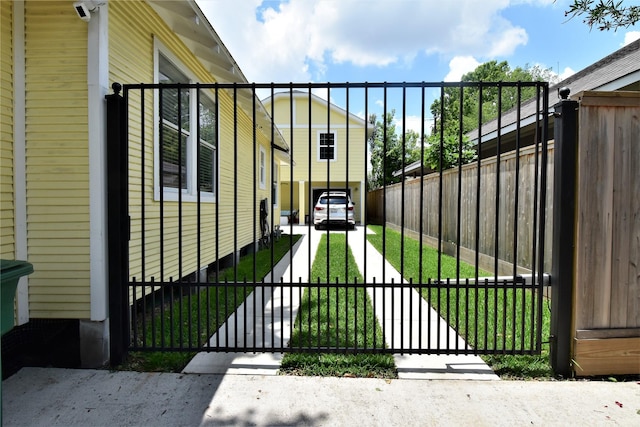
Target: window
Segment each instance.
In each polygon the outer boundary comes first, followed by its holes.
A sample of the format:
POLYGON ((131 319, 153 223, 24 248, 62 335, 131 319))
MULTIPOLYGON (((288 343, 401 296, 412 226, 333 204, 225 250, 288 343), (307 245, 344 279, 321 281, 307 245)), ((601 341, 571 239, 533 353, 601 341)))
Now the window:
MULTIPOLYGON (((160 124, 158 132, 159 148, 156 154, 156 175, 166 198, 177 201, 178 190, 182 192, 184 200, 195 200, 199 189, 202 198, 212 200, 215 194, 217 171, 217 111, 215 103, 202 91, 198 94, 195 88, 171 88, 158 91, 160 124)), ((158 83, 190 83, 189 77, 164 55, 158 54, 158 83)), ((160 185, 156 184, 156 199, 159 198, 160 185)))
POLYGON ((318 160, 336 160, 336 154, 335 150, 336 148, 335 137, 335 133, 319 133, 318 148, 318 160))
POLYGON ((261 190, 266 188, 266 153, 265 149, 261 146, 260 146, 259 169, 259 182, 261 190))

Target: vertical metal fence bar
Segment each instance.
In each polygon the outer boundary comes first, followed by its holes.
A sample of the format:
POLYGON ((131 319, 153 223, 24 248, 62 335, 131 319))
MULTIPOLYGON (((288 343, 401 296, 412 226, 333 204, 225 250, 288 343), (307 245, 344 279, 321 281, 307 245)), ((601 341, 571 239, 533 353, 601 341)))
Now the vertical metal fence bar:
MULTIPOLYGON (((156 318, 153 314, 149 317, 151 317, 151 346, 155 346, 157 341, 157 336, 156 329, 157 325, 156 322, 156 318)), ((155 313, 156 303, 156 298, 155 281, 154 277, 151 277, 150 280, 152 293, 151 291, 151 302, 152 312, 155 313)), ((144 346, 149 344, 146 337, 143 341, 144 346)), ((146 318, 146 311, 145 316, 146 318)))
MULTIPOLYGON (((237 301, 237 295, 238 291, 237 284, 239 282, 238 271, 238 186, 238 159, 239 151, 238 128, 239 124, 238 111, 238 86, 234 83, 233 90, 233 142, 234 146, 233 151, 233 180, 234 184, 233 197, 233 222, 234 226, 233 241, 233 250, 232 254, 233 262, 233 269, 234 273, 233 278, 234 287, 233 292, 233 306, 234 310, 238 306, 237 301)), ((234 346, 237 342, 238 334, 238 314, 236 309, 233 313, 234 321, 234 346)))
MULTIPOLYGON (((309 216, 309 222, 307 231, 308 253, 308 282, 311 283, 313 279, 312 276, 312 264, 313 260, 311 258, 311 228, 314 221, 315 212, 313 192, 312 169, 312 94, 312 90, 310 86, 308 89, 308 122, 307 126, 308 140, 308 180, 309 184, 308 193, 309 202, 308 206, 309 216)), ((311 286, 308 289, 309 295, 311 292, 311 286)), ((309 334, 311 334, 311 330, 309 327, 309 334)))
MULTIPOLYGON (((215 260, 216 258, 214 275, 215 279, 215 310, 216 314, 215 321, 215 327, 216 331, 220 330, 219 310, 220 304, 219 305, 220 287, 219 279, 220 267, 220 250, 219 246, 220 238, 220 188, 218 175, 214 177, 216 202, 215 207, 215 260)), ((216 115, 216 125, 214 130, 217 147, 216 152, 216 172, 219 172, 220 163, 220 143, 219 126, 218 121, 220 120, 219 87, 216 83, 215 90, 215 102, 217 114, 216 115)), ((210 322, 208 321, 207 331, 208 329, 207 337, 211 337, 213 332, 210 322)), ((216 333, 216 347, 219 348, 220 344, 220 334, 216 333)), ((207 296, 207 303, 209 307, 210 302, 209 287, 206 288, 207 296)))
MULTIPOLYGON (((258 306, 257 302, 257 294, 259 289, 262 296, 265 291, 264 278, 257 279, 257 254, 260 247, 260 241, 257 237, 257 229, 259 228, 256 223, 259 217, 258 210, 259 201, 258 200, 256 184, 257 180, 255 175, 257 151, 257 122, 256 87, 255 83, 251 86, 252 102, 252 118, 254 125, 252 128, 252 153, 253 175, 252 173, 253 183, 252 187, 253 193, 252 202, 253 220, 252 225, 253 245, 258 245, 253 250, 252 258, 253 270, 252 278, 253 288, 253 305, 254 309, 252 314, 253 342, 252 344, 255 349, 257 346, 257 335, 255 332, 257 328, 257 315, 258 307, 263 311, 263 305, 258 306)), ((264 326, 264 311, 263 313, 261 323, 264 326)), ((246 326, 246 315, 245 318, 245 331, 247 331, 246 326)), ((261 345, 264 347, 264 338, 261 345)), ((264 335, 264 327, 262 329, 264 335)))
MULTIPOLYGON (((177 332, 179 347, 183 348, 183 338, 182 329, 184 324, 183 320, 182 299, 183 295, 182 288, 183 271, 182 273, 183 259, 183 200, 182 187, 184 183, 182 177, 182 163, 183 159, 182 152, 183 143, 186 148, 187 142, 183 136, 182 131, 183 127, 182 122, 182 89, 179 84, 178 89, 178 129, 179 135, 178 139, 179 143, 178 156, 179 173, 178 174, 178 272, 177 285, 178 295, 177 299, 178 311, 178 331, 174 331, 174 322, 171 323, 172 334, 177 332)), ((171 300, 174 301, 176 288, 172 286, 172 291, 171 300)), ((173 308, 172 313, 173 316, 173 308)))
MULTIPOLYGON (((479 313, 480 286, 479 277, 480 232, 480 221, 481 187, 482 157, 482 135, 483 113, 483 91, 484 85, 481 81, 478 88, 478 115, 477 160, 476 189, 475 224, 475 242, 474 277, 475 281, 474 304, 475 312, 479 313)), ((474 333, 474 354, 476 354, 479 346, 479 317, 476 315, 474 333)), ((484 294, 486 301, 486 292, 484 294)), ((486 318, 486 312, 484 317, 486 318)), ((486 337, 486 328, 485 335, 486 337)))
POLYGON ((169 344, 172 348, 176 345, 175 334, 175 328, 173 327, 174 323, 174 304, 175 286, 174 277, 170 275, 168 284, 169 292, 169 318, 167 326, 169 330, 169 344))
MULTIPOLYGON (((200 271, 202 264, 201 253, 202 249, 201 244, 201 217, 202 213, 201 208, 201 149, 200 145, 201 135, 201 94, 200 85, 196 83, 196 107, 197 127, 196 132, 197 136, 196 149, 196 224, 196 253, 197 273, 195 290, 197 299, 196 300, 196 330, 198 341, 195 345, 200 346, 201 319, 200 312, 200 297, 199 299, 201 277, 200 276, 200 271)), ((192 338, 192 324, 191 311, 192 303, 191 299, 192 291, 190 286, 188 296, 188 305, 187 316, 189 316, 189 332, 188 347, 193 349, 192 338)))
MULTIPOLYGON (((521 86, 517 85, 516 104, 517 108, 516 113, 516 145, 514 189, 514 214, 513 227, 514 231, 513 242, 513 275, 512 315, 513 317, 511 335, 512 339, 512 345, 511 350, 516 350, 516 329, 518 317, 517 308, 518 293, 517 288, 516 279, 518 272, 518 266, 519 262, 518 257, 519 229, 519 207, 520 173, 520 156, 521 134, 521 86)), ((522 311, 522 316, 524 319, 524 311, 522 311)), ((521 292, 524 293, 524 287, 521 292)))
MULTIPOLYGON (((349 183, 349 164, 351 163, 349 154, 349 147, 350 143, 349 139, 350 121, 350 97, 349 85, 347 82, 345 90, 345 116, 346 160, 345 187, 349 196, 349 197, 345 202, 345 216, 348 220, 349 210, 348 201, 351 197, 351 193, 349 183)), ((349 231, 351 228, 347 221, 345 235, 345 300, 344 304, 345 310, 345 347, 349 349, 349 337, 348 333, 349 327, 349 291, 350 287, 349 270, 349 231)), ((354 223, 355 221, 355 209, 354 211, 354 223)), ((357 313, 357 307, 356 305, 355 312, 357 313)), ((354 280, 358 280, 355 276, 354 280)), ((355 224, 353 229, 355 230, 355 224)), ((355 318, 357 320, 357 314, 355 318)))
MULTIPOLYGON (((426 138, 425 129, 426 114, 425 103, 425 87, 424 82, 421 86, 421 111, 420 115, 421 119, 420 132, 420 185, 419 208, 419 243, 418 266, 418 287, 419 298, 423 299, 423 285, 424 281, 423 272, 423 243, 424 221, 424 159, 426 138)), ((418 349, 423 349, 422 336, 423 304, 421 300, 419 304, 418 327, 418 349)))
POLYGON ((494 240, 494 289, 493 293, 494 299, 494 314, 493 323, 494 327, 493 348, 497 350, 498 346, 499 328, 500 314, 498 308, 499 301, 498 297, 499 291, 497 287, 499 272, 499 242, 500 236, 499 229, 500 207, 501 186, 500 183, 501 176, 500 172, 501 166, 502 136, 502 85, 498 82, 497 89, 497 137, 496 160, 495 203, 494 207, 495 211, 494 240))
MULTIPOLYGON (((345 148, 346 152, 345 156, 346 160, 345 171, 345 188, 349 198, 345 199, 345 218, 347 219, 345 235, 345 283, 349 284, 349 235, 348 231, 350 228, 348 221, 349 208, 348 201, 351 197, 351 193, 349 183, 349 167, 350 163, 349 150, 349 121, 350 117, 349 94, 349 85, 347 82, 345 90, 345 112, 346 110, 345 119, 345 148)), ((354 216, 355 218, 355 211, 354 216)))
MULTIPOLYGON (((336 295, 335 304, 335 345, 338 346, 340 345, 339 336, 340 326, 339 322, 340 316, 340 312, 339 310, 340 306, 340 302, 339 297, 341 288, 337 286, 335 288, 335 297, 336 295)), ((336 278, 336 285, 338 282, 338 278, 336 278)), ((346 309, 346 303, 345 305, 345 311, 346 309)))
MULTIPOLYGON (((462 211, 461 207, 462 195, 462 167, 463 145, 463 126, 464 86, 461 86, 459 100, 459 115, 458 119, 459 123, 458 142, 458 179, 457 196, 456 248, 456 277, 455 300, 456 304, 455 331, 460 331, 459 323, 460 317, 460 289, 459 285, 460 281, 461 245, 461 235, 462 211)), ((466 305, 465 316, 465 334, 468 330, 468 305, 466 305)), ((456 339, 455 350, 459 352, 459 344, 460 340, 456 339)), ((465 298, 465 304, 468 304, 468 298, 465 298)), ((468 294, 468 287, 466 287, 467 292, 468 294)))
POLYGON ((429 308, 427 312, 427 347, 426 347, 429 351, 432 347, 432 330, 431 326, 433 306, 432 301, 433 280, 429 277, 427 280, 427 302, 429 308))
MULTIPOLYGON (((404 286, 405 267, 404 263, 405 253, 404 247, 405 241, 405 199, 406 191, 404 175, 405 168, 406 146, 406 84, 404 82, 402 88, 402 126, 403 128, 401 138, 402 145, 401 178, 401 221, 400 258, 400 307, 401 309, 400 318, 404 319, 404 286)), ((400 344, 401 348, 404 348, 404 321, 400 321, 400 344)), ((395 305, 392 302, 392 310, 395 305)), ((392 295, 395 296, 395 289, 392 295)), ((392 313, 392 320, 394 317, 392 313)))
POLYGON ((535 352, 541 352, 542 341, 543 307, 544 281, 543 282, 545 244, 546 204, 547 180, 548 152, 548 135, 549 105, 548 84, 544 83, 542 87, 542 110, 545 114, 542 114, 542 128, 541 132, 542 142, 542 155, 540 209, 540 228, 539 232, 540 240, 540 249, 539 264, 536 289, 538 296, 537 303, 538 315, 536 343, 535 352))
MULTIPOLYGON (((252 126, 252 211, 252 228, 253 244, 258 246, 252 252, 252 268, 253 266, 252 283, 254 284, 253 299, 253 306, 254 308, 252 317, 253 323, 253 330, 256 331, 257 313, 258 306, 257 299, 258 288, 261 290, 260 295, 264 294, 265 288, 263 279, 258 280, 257 273, 257 256, 262 240, 262 236, 257 237, 258 229, 262 230, 262 224, 257 224, 258 221, 262 219, 258 211, 259 202, 257 192, 257 183, 256 168, 258 147, 257 146, 257 128, 256 113, 257 109, 256 100, 256 88, 255 83, 252 86, 252 117, 254 126, 252 126), (262 282, 261 287, 257 282, 262 282)), ((257 334, 253 333, 253 347, 256 348, 257 334)), ((262 324, 264 325, 264 312, 263 314, 262 324)), ((264 346, 264 337, 261 344, 264 346)), ((260 309, 264 308, 261 304, 260 309)))
MULTIPOLYGON (((271 291, 270 306, 270 324, 272 325, 271 329, 271 349, 275 348, 275 327, 273 327, 275 320, 275 301, 274 301, 276 294, 275 290, 276 286, 275 285, 276 282, 272 276, 269 290, 271 291)), ((275 137, 275 87, 273 83, 270 86, 271 112, 271 122, 270 131, 271 141, 273 141, 275 137)), ((266 296, 263 287, 262 298, 261 308, 265 306, 265 300, 266 296)), ((264 345, 265 328, 263 326, 263 347, 264 345)), ((263 315, 262 324, 265 325, 264 313, 263 315)), ((282 277, 280 281, 282 287, 282 277)), ((273 265, 273 261, 271 261, 271 265, 273 265)), ((264 279, 262 283, 264 287, 264 279)), ((256 185, 255 180, 253 185, 256 185)), ((254 168, 256 167, 254 162, 254 168)))
MULTIPOLYGON (((131 290, 133 303, 131 320, 132 326, 130 329, 133 335, 132 345, 139 345, 138 329, 141 328, 142 340, 142 345, 146 345, 147 341, 146 331, 147 309, 147 293, 145 271, 145 194, 144 183, 145 159, 144 143, 145 137, 145 126, 141 126, 140 151, 139 150, 142 174, 140 190, 141 197, 140 212, 141 233, 140 238, 141 243, 140 247, 141 257, 141 279, 140 283, 141 291, 141 304, 142 316, 137 312, 138 305, 136 300, 138 293, 137 285, 135 281, 131 290), (139 316, 141 317, 141 325, 137 325, 139 316)), ((140 89, 140 105, 141 117, 145 118, 145 110, 144 87, 140 89)), ((129 177, 129 170, 124 171, 129 177)), ((127 212, 129 212, 129 206, 127 206, 127 212)), ((127 287, 127 292, 131 291, 127 287)))
MULTIPOLYGON (((141 199, 140 211, 141 265, 142 297, 142 328, 144 335, 142 341, 145 346, 147 343, 147 338, 146 333, 147 325, 146 321, 148 306, 147 308, 146 269, 146 216, 145 183, 144 176, 146 168, 145 144, 146 138, 146 126, 141 126, 140 147, 140 158, 142 175, 140 181, 140 201, 141 199)), ((140 90, 140 113, 143 124, 146 113, 145 89, 143 84, 140 90)), ((152 334, 155 334, 155 321, 154 316, 151 316, 151 328, 152 334)), ((154 297, 155 291, 152 285, 150 295, 154 297)), ((134 288, 133 295, 134 301, 138 295, 134 288)), ((137 344, 135 337, 133 343, 137 344)), ((137 322, 137 317, 132 318, 137 322)))
MULTIPOLYGON (((373 303, 374 311, 376 306, 377 300, 377 296, 376 277, 373 277, 372 283, 373 297, 373 303)), ((373 331, 373 345, 372 343, 373 348, 377 348, 377 328, 375 322, 375 315, 372 327, 373 331)), ((384 327, 384 315, 383 317, 383 329, 384 327)), ((383 313, 384 311, 384 305, 383 307, 383 313)), ((383 330, 383 335, 384 333, 384 328, 383 330)))
MULTIPOLYGON (((358 293, 359 289, 358 277, 354 277, 353 296, 355 310, 354 311, 354 320, 353 318, 354 326, 353 330, 354 336, 353 347, 357 353, 358 346, 357 339, 358 322, 360 319, 358 301, 358 293)), ((363 310, 366 316, 366 308, 367 303, 366 298, 363 301, 363 310)), ((348 331, 348 326, 345 331, 345 336, 349 338, 348 331)), ((362 321, 366 322, 366 317, 362 321)), ((349 323, 347 318, 347 320, 347 326, 349 323)), ((365 331, 366 329, 366 324, 365 322, 365 331)), ((347 347, 348 345, 348 338, 347 340, 347 347)), ((348 294, 347 299, 348 301, 348 294)))
MULTIPOLYGON (((224 312, 225 314, 229 313, 228 299, 228 294, 229 284, 228 279, 226 276, 224 279, 224 312)), ((229 347, 229 321, 225 321, 224 324, 225 328, 224 339, 224 347, 229 347)), ((230 315, 227 319, 231 319, 230 315)), ((235 276, 234 281, 235 283, 235 276)), ((220 330, 221 328, 217 329, 220 330)))
MULTIPOLYGON (((160 224, 159 237, 160 241, 159 260, 160 302, 161 311, 160 330, 160 346, 165 347, 165 318, 164 314, 165 306, 165 288, 164 257, 165 252, 164 247, 164 173, 164 128, 161 116, 159 118, 158 129, 159 135, 159 183, 160 187, 159 194, 159 220, 160 224)), ((161 85, 158 91, 158 97, 161 110, 164 104, 164 90, 161 85)))
MULTIPOLYGON (((382 161, 383 167, 383 203, 382 246, 382 255, 385 260, 386 258, 386 250, 387 206, 387 194, 386 177, 384 171, 386 171, 386 156, 384 156, 382 161)), ((385 285, 387 281, 386 276, 386 264, 382 263, 382 276, 381 280, 382 286, 382 342, 386 344, 386 287, 385 285)), ((387 107, 387 84, 385 83, 383 87, 383 153, 387 153, 387 107)))
MULTIPOLYGON (((532 277, 535 278, 537 270, 538 244, 538 221, 539 215, 538 208, 539 186, 540 178, 539 174, 540 168, 540 140, 542 133, 540 126, 540 114, 546 114, 546 112, 541 112, 540 97, 541 94, 538 86, 536 93, 536 118, 535 124, 536 128, 535 135, 535 149, 534 172, 534 181, 533 220, 533 234, 532 277)), ((530 320, 529 348, 530 354, 533 354, 533 347, 535 346, 536 336, 535 326, 536 324, 536 302, 537 298, 535 290, 531 294, 530 305, 531 309, 530 320)))
MULTIPOLYGON (((366 284, 368 283, 367 270, 367 239, 368 217, 368 195, 364 196, 365 206, 361 206, 360 210, 361 214, 361 225, 363 228, 363 247, 364 251, 363 256, 365 261, 363 271, 363 297, 364 305, 363 315, 364 329, 365 333, 363 339, 363 348, 367 349, 367 308, 369 299, 367 297, 368 293, 366 284)), ((366 156, 369 140, 369 131, 368 127, 369 123, 369 111, 368 107, 369 99, 369 90, 368 83, 364 84, 364 109, 365 123, 364 148, 365 152, 364 159, 364 170, 366 171, 368 166, 367 155, 366 156)), ((362 191, 367 191, 368 185, 368 178, 366 172, 365 175, 362 191)), ((373 331, 374 343, 375 343, 376 326, 374 320, 372 327, 373 331)), ((356 346, 358 341, 358 328, 354 327, 355 334, 356 346)), ((375 313, 375 287, 373 293, 374 296, 373 309, 375 313)))
POLYGON ((320 287, 321 280, 319 276, 317 278, 317 301, 318 299, 317 308, 317 319, 316 338, 317 336, 316 343, 316 348, 320 348, 321 330, 321 296, 322 298, 321 291, 321 285, 320 287))
MULTIPOLYGON (((440 286, 442 282, 442 250, 443 228, 442 220, 443 214, 443 162, 444 140, 445 102, 445 88, 441 85, 440 92, 440 117, 439 140, 439 144, 438 177, 439 181, 438 192, 438 249, 437 272, 437 276, 436 283, 438 283, 437 296, 437 309, 439 313, 442 309, 441 298, 442 294, 440 286)), ((437 349, 441 349, 441 329, 439 326, 436 331, 437 335, 437 349)), ((448 310, 447 312, 447 324, 448 322, 448 310)), ((447 340, 448 338, 448 329, 447 331, 447 340)))

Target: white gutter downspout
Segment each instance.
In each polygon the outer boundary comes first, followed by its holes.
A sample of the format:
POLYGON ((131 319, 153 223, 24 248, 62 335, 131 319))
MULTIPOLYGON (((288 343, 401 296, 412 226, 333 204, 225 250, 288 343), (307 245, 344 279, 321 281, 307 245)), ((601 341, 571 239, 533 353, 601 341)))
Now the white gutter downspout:
POLYGON ((88 43, 87 72, 88 94, 88 121, 90 208, 90 242, 91 320, 96 321, 104 321, 108 315, 107 249, 106 240, 106 154, 105 150, 106 140, 106 109, 105 96, 108 92, 109 78, 108 13, 108 4, 104 3, 92 16, 88 24, 88 43))
MULTIPOLYGON (((28 261, 26 190, 26 121, 25 98, 26 94, 25 71, 26 67, 25 56, 25 5, 23 0, 15 0, 13 6, 13 46, 14 56, 13 61, 14 65, 13 76, 13 120, 14 124, 13 131, 14 200, 15 206, 14 221, 15 256, 17 260, 28 261)), ((19 281, 16 293, 17 324, 21 325, 29 322, 28 276, 22 276, 19 281)))
POLYGON ((102 365, 108 360, 109 352, 107 249, 106 158, 106 105, 105 96, 108 92, 109 80, 108 5, 105 0, 101 0, 91 14, 91 18, 88 24, 87 47, 88 120, 89 178, 90 252, 90 321, 80 320, 81 362, 83 367, 94 367, 102 365))

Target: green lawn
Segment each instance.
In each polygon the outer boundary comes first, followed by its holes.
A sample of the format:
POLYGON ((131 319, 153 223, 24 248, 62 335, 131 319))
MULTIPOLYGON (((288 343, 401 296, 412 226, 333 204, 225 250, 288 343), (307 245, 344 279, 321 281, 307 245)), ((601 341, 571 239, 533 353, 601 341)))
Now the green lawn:
MULTIPOLYGON (((534 348, 535 334, 537 330, 536 317, 538 310, 532 292, 519 289, 483 289, 481 284, 477 289, 460 288, 437 289, 417 286, 422 295, 459 334, 472 346, 479 349, 494 349, 499 353, 512 349, 517 350, 534 348)), ((482 357, 501 377, 549 377, 553 375, 548 359, 550 353, 548 348, 550 315, 546 301, 542 310, 542 339, 543 343, 541 355, 508 355, 502 354, 482 357)), ((417 240, 404 236, 404 274, 406 279, 413 278, 414 283, 428 283, 429 279, 436 282, 438 274, 438 251, 425 245, 422 249, 422 277, 420 277, 420 246, 417 240)), ((385 233, 385 254, 388 261, 399 271, 401 264, 401 234, 388 228, 385 233)), ((440 276, 442 280, 457 277, 458 267, 455 258, 443 254, 440 259, 441 271, 440 276)), ((368 236, 368 240, 382 253, 382 226, 369 226, 377 234, 368 236)), ((459 278, 473 278, 476 274, 475 268, 461 261, 459 268, 459 278)), ((478 270, 478 277, 492 277, 489 272, 478 270)))
MULTIPOLYGON (((297 346, 344 348, 380 348, 384 346, 381 329, 376 320, 366 289, 362 287, 332 287, 322 286, 329 276, 331 282, 345 283, 345 281, 364 283, 351 252, 347 249, 345 234, 330 234, 328 252, 326 234, 322 236, 312 268, 312 282, 319 282, 319 285, 305 289, 296 320, 290 346, 294 351, 297 346), (330 268, 327 275, 327 264, 330 268)), ((396 378, 396 372, 393 356, 388 354, 304 353, 286 353, 281 364, 281 373, 293 375, 320 376, 342 376, 396 378)))

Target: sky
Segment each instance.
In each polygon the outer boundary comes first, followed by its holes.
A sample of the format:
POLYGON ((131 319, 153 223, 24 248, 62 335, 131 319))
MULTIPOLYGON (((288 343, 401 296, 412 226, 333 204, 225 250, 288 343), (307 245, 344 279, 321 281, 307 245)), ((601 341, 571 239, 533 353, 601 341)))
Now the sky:
MULTIPOLYGON (((606 32, 589 28, 580 17, 568 20, 564 14, 572 0, 234 0, 195 0, 250 82, 298 82, 421 82, 459 81, 463 74, 490 60, 507 61, 512 68, 538 65, 547 68, 564 78, 582 69, 640 37, 640 25, 606 32)), ((420 115, 419 107, 413 104, 407 108, 406 116, 414 120, 420 115)), ((380 95, 373 94, 369 114, 380 106, 380 95)), ((331 100, 344 108, 344 96, 331 92, 331 100)), ((363 114, 364 105, 356 105, 357 113, 363 114)), ((634 0, 626 0, 625 4, 640 4, 634 0)), ((391 95, 389 99, 397 99, 398 95, 391 95)))

